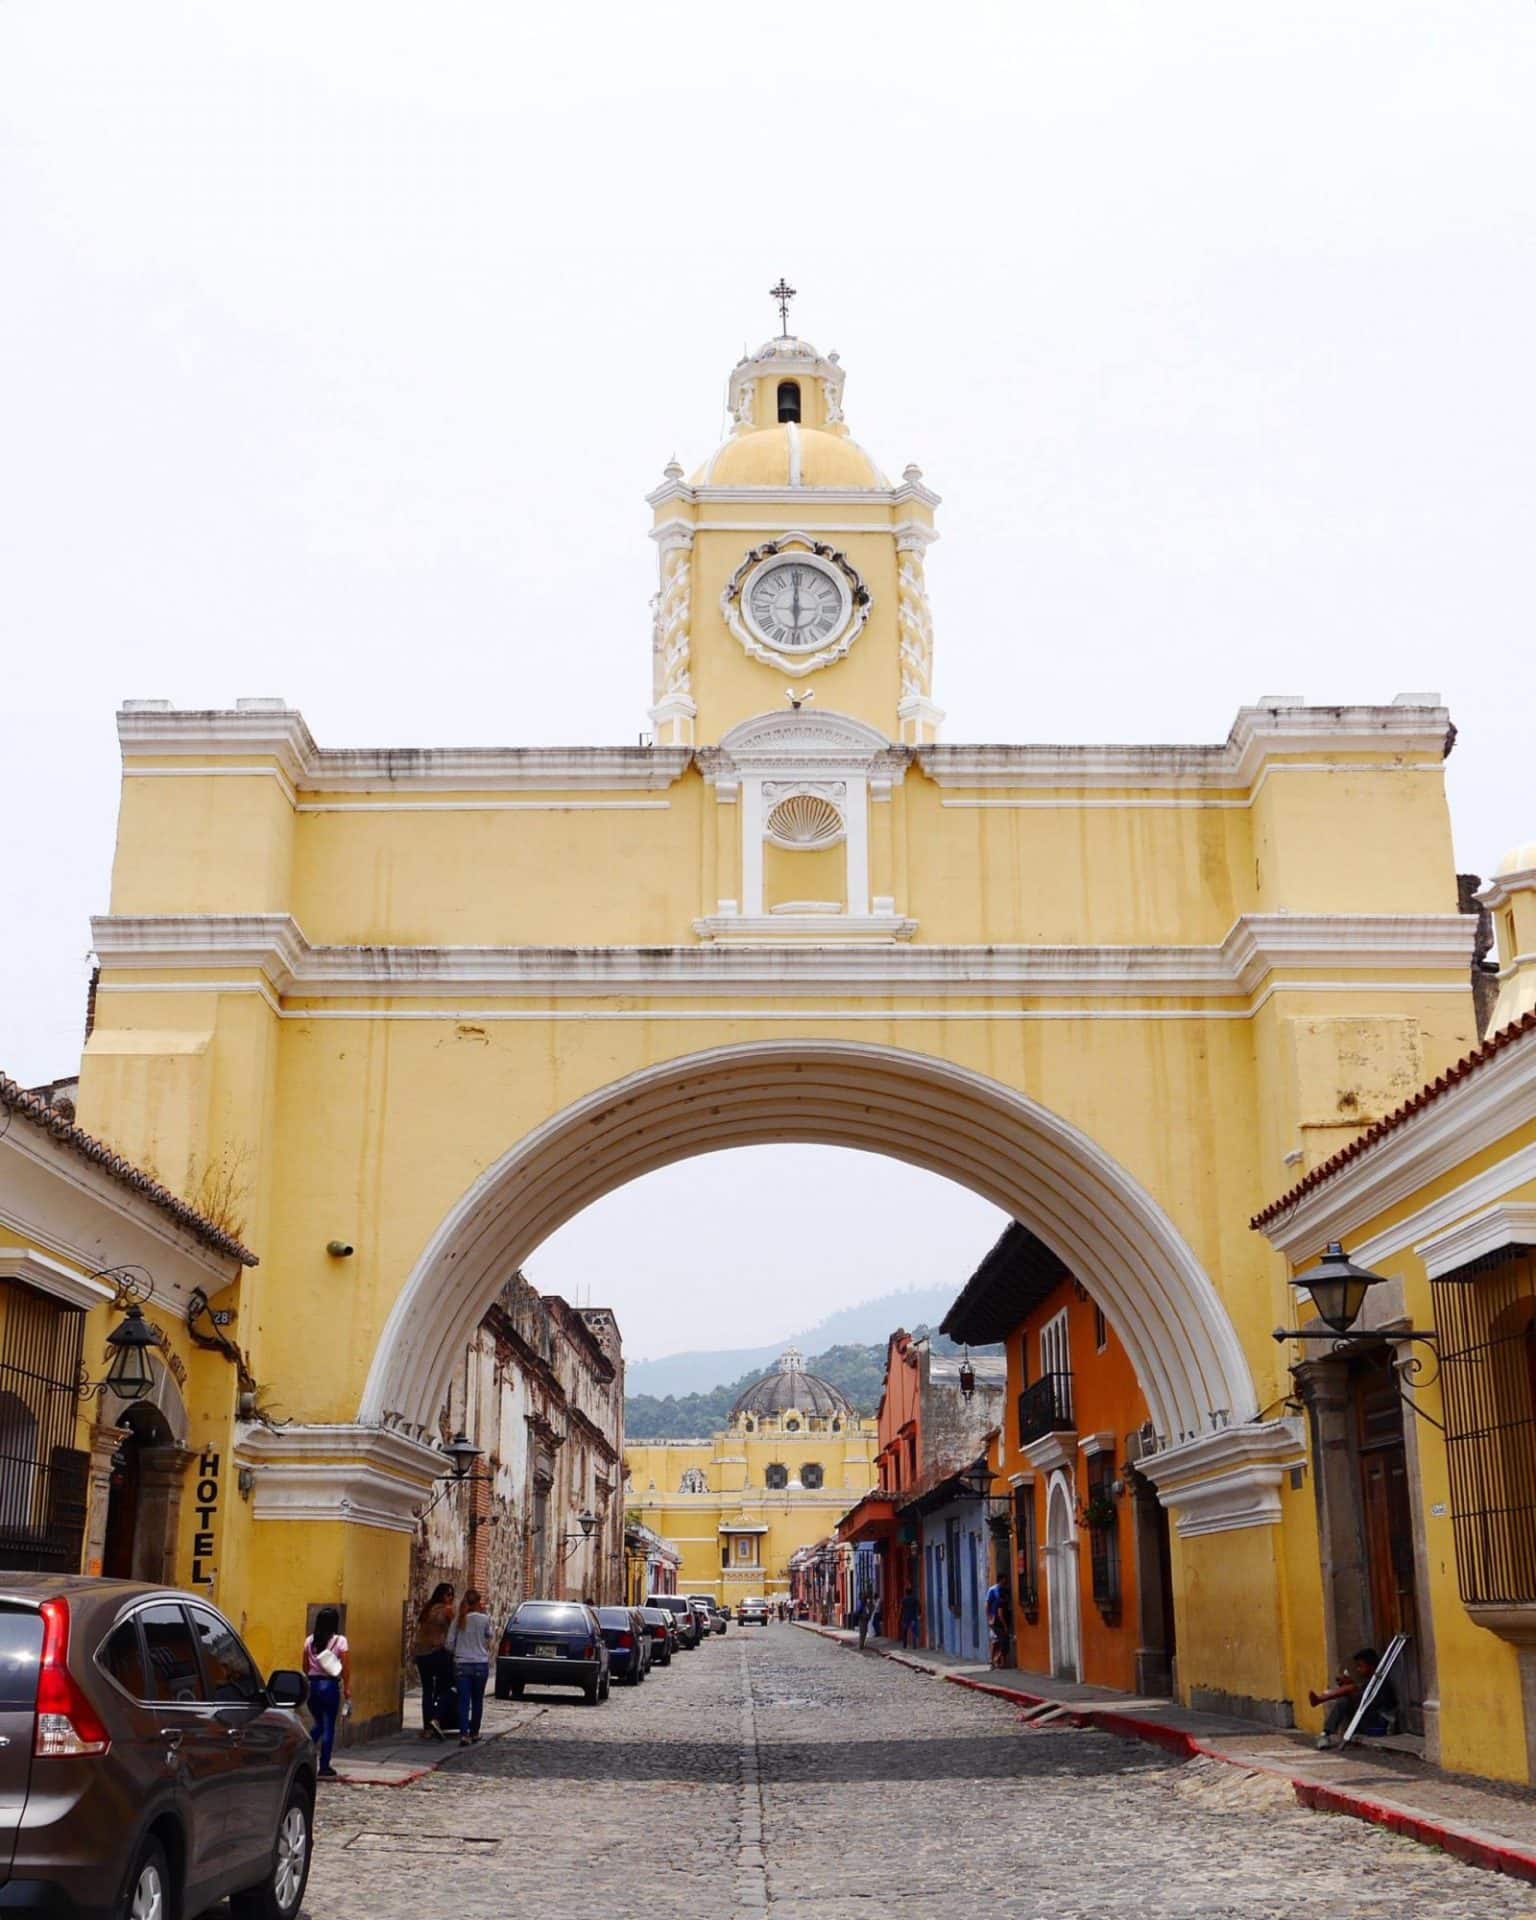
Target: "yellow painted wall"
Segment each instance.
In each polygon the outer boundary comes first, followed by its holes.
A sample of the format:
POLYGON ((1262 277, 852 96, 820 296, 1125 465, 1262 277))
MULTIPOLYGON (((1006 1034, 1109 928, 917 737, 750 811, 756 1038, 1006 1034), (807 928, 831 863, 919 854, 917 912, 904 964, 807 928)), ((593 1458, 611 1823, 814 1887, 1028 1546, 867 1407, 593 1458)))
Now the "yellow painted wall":
POLYGON ((847 1432, 746 1432, 734 1426, 706 1440, 675 1442, 633 1442, 626 1447, 629 1482, 624 1505, 681 1551, 678 1591, 708 1593, 725 1600, 787 1592, 789 1555, 829 1535, 844 1512, 875 1485, 875 1423, 868 1419, 847 1432), (768 1527, 761 1539, 761 1571, 733 1565, 733 1578, 722 1579, 719 1526, 736 1520, 768 1527), (824 1467, 823 1491, 766 1488, 766 1467, 771 1463, 785 1464, 791 1479, 811 1460, 824 1467), (706 1474, 708 1493, 681 1493, 684 1474, 695 1468, 706 1474))

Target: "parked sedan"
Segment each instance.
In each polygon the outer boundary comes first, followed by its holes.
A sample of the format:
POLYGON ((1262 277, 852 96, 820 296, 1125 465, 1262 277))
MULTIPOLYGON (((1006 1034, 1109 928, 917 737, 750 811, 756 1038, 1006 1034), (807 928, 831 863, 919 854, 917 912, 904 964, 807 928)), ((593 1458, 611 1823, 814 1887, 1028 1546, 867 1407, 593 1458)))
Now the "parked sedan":
POLYGON ((725 1634, 726 1629, 725 1617, 722 1609, 712 1596, 700 1594, 689 1594, 687 1598, 696 1611, 702 1607, 701 1633, 725 1634))
POLYGON ((527 1685, 580 1688, 590 1706, 608 1698, 610 1683, 610 1653, 596 1612, 581 1602, 530 1600, 520 1603, 506 1623, 498 1651, 494 1689, 497 1698, 521 1698, 527 1685))
POLYGON ((687 1604, 691 1608, 697 1627, 700 1644, 713 1634, 713 1625, 710 1604, 706 1601, 689 1599, 687 1604))
POLYGON ((679 1646, 690 1651, 699 1645, 700 1633, 697 1618, 687 1600, 680 1596, 668 1594, 653 1594, 648 1596, 645 1605, 663 1608, 674 1616, 677 1624, 679 1646))
POLYGON ((677 1627, 675 1617, 665 1609, 647 1605, 637 1610, 651 1642, 651 1660, 653 1666, 670 1666, 677 1640, 677 1627))
POLYGON ((638 1685, 645 1679, 650 1663, 650 1636, 637 1611, 626 1606, 598 1607, 597 1616, 609 1653, 611 1676, 630 1685, 638 1685))
POLYGON ((229 1622, 201 1597, 119 1580, 9 1573, 0 1575, 0 1846, 10 1869, 0 1890, 0 1909, 104 1916, 197 1915, 227 1897, 234 1920, 294 1920, 309 1871, 316 1778, 315 1747, 296 1714, 308 1691, 300 1673, 280 1670, 264 1681, 229 1622))
POLYGON ((737 1610, 738 1623, 744 1627, 749 1624, 768 1625, 771 1616, 767 1600, 760 1597, 743 1599, 737 1610))

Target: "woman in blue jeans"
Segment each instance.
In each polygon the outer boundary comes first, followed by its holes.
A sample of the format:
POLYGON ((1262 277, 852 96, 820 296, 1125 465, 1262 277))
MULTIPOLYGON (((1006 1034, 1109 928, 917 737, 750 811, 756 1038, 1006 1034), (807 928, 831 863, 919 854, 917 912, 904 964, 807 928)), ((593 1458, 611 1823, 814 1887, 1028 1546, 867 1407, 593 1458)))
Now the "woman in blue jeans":
POLYGON ((489 1676, 492 1623, 489 1615, 482 1610, 482 1596, 476 1588, 469 1588, 464 1595, 447 1639, 447 1647, 453 1656, 459 1712, 459 1744, 463 1746, 479 1742, 485 1691, 489 1676))
POLYGON ((343 1701, 351 1702, 350 1662, 347 1638, 339 1633, 339 1613, 335 1607, 323 1607, 317 1612, 312 1633, 304 1641, 302 1664, 309 1685, 308 1704, 313 1720, 313 1740, 320 1750, 319 1778, 337 1778, 331 1763, 337 1721, 343 1701))

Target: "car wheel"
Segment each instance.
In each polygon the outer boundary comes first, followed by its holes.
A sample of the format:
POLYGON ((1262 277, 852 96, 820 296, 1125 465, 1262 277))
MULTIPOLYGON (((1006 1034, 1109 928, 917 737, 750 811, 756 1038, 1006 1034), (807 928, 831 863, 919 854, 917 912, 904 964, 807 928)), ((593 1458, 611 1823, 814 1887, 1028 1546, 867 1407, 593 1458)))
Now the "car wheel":
POLYGON ((512 1681, 509 1689, 511 1698, 520 1700, 524 1697, 525 1689, 525 1683, 520 1681, 512 1681))
POLYGON ((593 1681, 585 1684, 583 1688, 583 1693, 586 1704, 592 1706, 598 1704, 599 1692, 597 1682, 593 1681))
POLYGON ((609 1698, 611 1687, 611 1675, 605 1671, 599 1685, 599 1699, 605 1702, 609 1698))
POLYGON ((129 1876, 124 1903, 120 1910, 123 1920, 171 1920, 172 1915, 170 1878, 164 1849, 157 1840, 147 1839, 142 1845, 129 1876))
POLYGON ((232 1894, 229 1901, 232 1920, 294 1920, 302 1903, 312 1856, 312 1810, 310 1798, 297 1783, 291 1790, 276 1834, 272 1871, 259 1886, 232 1894))

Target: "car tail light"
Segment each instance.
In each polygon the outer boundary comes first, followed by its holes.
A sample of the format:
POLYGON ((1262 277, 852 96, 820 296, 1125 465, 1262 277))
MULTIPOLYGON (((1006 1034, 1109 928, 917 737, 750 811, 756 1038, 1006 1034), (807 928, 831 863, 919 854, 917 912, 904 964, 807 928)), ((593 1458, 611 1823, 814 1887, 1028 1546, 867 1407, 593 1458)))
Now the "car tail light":
POLYGON ((621 1650, 633 1650, 634 1640, 632 1634, 625 1632, 620 1632, 617 1636, 616 1645, 621 1650))
POLYGON ((598 1658, 598 1642, 590 1639, 586 1644, 580 1657, 584 1659, 592 1660, 598 1658))
POLYGON ((70 1610, 66 1599, 56 1598, 41 1603, 44 1633, 37 1689, 34 1756, 41 1757, 104 1755, 111 1746, 108 1734, 67 1665, 70 1610))
POLYGON ((510 1655, 512 1651, 512 1641, 510 1633, 504 1632, 500 1644, 499 1651, 501 1655, 510 1655))

